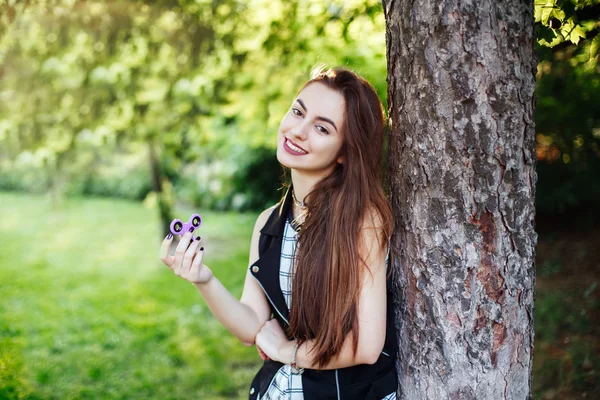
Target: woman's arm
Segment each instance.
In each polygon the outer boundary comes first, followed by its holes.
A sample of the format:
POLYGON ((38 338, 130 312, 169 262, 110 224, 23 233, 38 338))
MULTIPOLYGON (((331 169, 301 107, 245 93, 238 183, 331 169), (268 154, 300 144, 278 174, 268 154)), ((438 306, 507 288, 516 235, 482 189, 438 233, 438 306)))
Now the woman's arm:
MULTIPOLYGON (((385 265, 386 249, 378 235, 378 224, 371 223, 362 229, 361 253, 369 270, 364 269, 358 309, 359 337, 356 355, 354 355, 352 334, 348 334, 339 354, 335 355, 325 366, 317 366, 311 351, 314 345, 314 341, 310 340, 303 343, 298 349, 296 356, 296 363, 298 368, 323 369, 337 369, 362 364, 372 364, 376 362, 380 355, 384 346, 386 330, 386 269, 385 265)), ((257 336, 256 342, 270 358, 286 364, 290 364, 295 341, 289 341, 279 325, 274 319, 265 324, 257 336)))
MULTIPOLYGON (((227 290, 202 261, 203 251, 197 252, 199 242, 195 241, 185 250, 192 237, 192 232, 187 232, 182 238, 173 256, 168 255, 171 239, 165 239, 161 251, 161 260, 179 276, 191 282, 201 294, 212 313, 230 332, 246 345, 252 345, 257 333, 270 316, 270 309, 264 294, 262 290, 251 274, 247 271, 242 297, 239 301, 227 290)), ((263 212, 258 218, 255 225, 250 248, 250 265, 258 258, 258 243, 260 235, 260 230, 268 218, 270 209, 263 212)))

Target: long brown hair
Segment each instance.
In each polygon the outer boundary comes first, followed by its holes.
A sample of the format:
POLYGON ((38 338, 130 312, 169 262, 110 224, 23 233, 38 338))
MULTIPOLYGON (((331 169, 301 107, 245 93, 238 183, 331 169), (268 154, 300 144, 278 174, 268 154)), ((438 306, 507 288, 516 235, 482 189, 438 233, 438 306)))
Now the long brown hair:
POLYGON ((319 82, 342 94, 345 100, 345 109, 343 127, 344 142, 339 155, 343 156, 343 164, 338 164, 332 174, 318 182, 307 197, 308 215, 299 234, 296 270, 292 286, 292 303, 290 313, 290 333, 301 342, 310 339, 316 341, 313 349, 315 361, 322 366, 339 353, 348 334, 352 333, 354 355, 358 346, 358 303, 363 272, 369 273, 365 260, 358 254, 361 246, 360 232, 368 211, 378 213, 381 226, 377 226, 380 248, 384 248, 393 230, 393 220, 389 204, 381 185, 381 156, 385 125, 385 119, 382 105, 372 85, 354 72, 341 68, 316 70, 304 87, 313 82, 319 82))

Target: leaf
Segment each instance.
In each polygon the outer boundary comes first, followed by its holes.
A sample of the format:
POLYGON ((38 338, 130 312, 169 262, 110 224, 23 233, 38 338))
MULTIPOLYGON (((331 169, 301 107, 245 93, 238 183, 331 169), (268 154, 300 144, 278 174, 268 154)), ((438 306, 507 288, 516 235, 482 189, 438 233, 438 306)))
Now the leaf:
POLYGON ((551 0, 547 0, 545 4, 540 6, 540 20, 542 24, 547 25, 550 17, 555 9, 555 1, 551 0))
POLYGON ((580 39, 585 39, 586 35, 581 26, 577 24, 573 29, 570 34, 568 39, 573 43, 576 45, 579 43, 580 39))
POLYGON ((551 13, 552 17, 557 19, 562 22, 563 22, 566 17, 565 12, 562 10, 558 8, 554 8, 551 13))
POLYGON ((598 51, 600 47, 600 35, 596 35, 593 40, 590 46, 590 61, 594 59, 598 54, 598 51))
POLYGON ((565 20, 562 26, 561 26, 559 30, 561 34, 564 38, 569 38, 569 37, 575 26, 575 24, 572 18, 569 18, 566 22, 565 20))

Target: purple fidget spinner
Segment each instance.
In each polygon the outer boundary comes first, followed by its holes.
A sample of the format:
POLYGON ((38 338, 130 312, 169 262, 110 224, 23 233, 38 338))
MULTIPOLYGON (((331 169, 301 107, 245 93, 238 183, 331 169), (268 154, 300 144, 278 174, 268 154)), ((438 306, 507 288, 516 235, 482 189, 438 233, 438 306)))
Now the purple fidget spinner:
POLYGON ((187 223, 183 223, 180 219, 175 219, 171 222, 170 226, 170 230, 173 235, 177 235, 178 234, 183 236, 190 228, 198 229, 202 224, 202 217, 198 214, 192 214, 189 219, 187 223))

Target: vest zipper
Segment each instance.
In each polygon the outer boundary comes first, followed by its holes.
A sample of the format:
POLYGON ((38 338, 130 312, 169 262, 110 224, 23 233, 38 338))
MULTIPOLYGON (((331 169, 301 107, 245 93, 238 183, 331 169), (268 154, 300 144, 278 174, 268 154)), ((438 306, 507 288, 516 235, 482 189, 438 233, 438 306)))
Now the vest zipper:
POLYGON ((282 319, 289 325, 289 321, 285 318, 275 305, 274 303, 269 296, 267 292, 264 288, 260 281, 255 277, 254 278, 258 283, 265 294, 267 298, 273 307, 277 312, 282 319))

